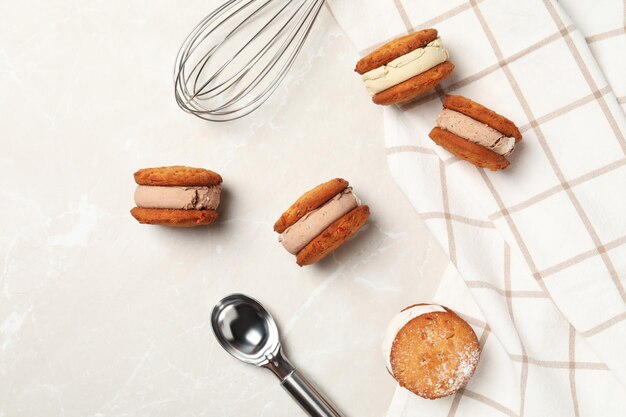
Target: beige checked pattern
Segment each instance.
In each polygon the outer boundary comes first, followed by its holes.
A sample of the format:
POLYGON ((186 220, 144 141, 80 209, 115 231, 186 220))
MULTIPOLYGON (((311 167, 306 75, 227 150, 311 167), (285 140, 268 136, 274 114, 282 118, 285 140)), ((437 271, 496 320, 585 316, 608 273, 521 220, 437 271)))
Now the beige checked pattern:
POLYGON ((626 122, 623 110, 626 93, 626 3, 621 0, 597 2, 563 1, 573 20, 551 0, 482 0, 460 1, 392 0, 360 3, 358 8, 346 1, 329 0, 330 10, 362 55, 388 39, 426 27, 437 27, 457 69, 437 90, 406 106, 385 109, 385 135, 390 171, 456 266, 446 275, 435 301, 459 310, 475 328, 483 347, 483 358, 471 383, 454 397, 436 401, 424 401, 399 388, 389 409, 389 417, 438 416, 626 416, 626 292, 624 288, 626 277, 626 122), (507 171, 494 173, 479 170, 435 146, 427 136, 440 109, 444 92, 468 96, 512 118, 521 128, 524 138, 507 171))
POLYGON ((599 5, 595 2, 583 2, 576 0, 560 0, 562 4, 576 25, 582 32, 595 58, 598 62, 612 88, 618 102, 624 111, 626 110, 626 60, 622 59, 616 59, 616 52, 622 51, 621 55, 626 54, 626 31, 626 7, 619 0, 604 2, 599 5))

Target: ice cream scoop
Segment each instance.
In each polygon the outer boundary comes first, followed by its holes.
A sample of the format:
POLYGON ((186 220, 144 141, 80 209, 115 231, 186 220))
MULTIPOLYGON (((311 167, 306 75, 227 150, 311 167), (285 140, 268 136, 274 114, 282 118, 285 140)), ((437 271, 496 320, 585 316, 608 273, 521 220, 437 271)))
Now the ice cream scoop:
POLYGON ((226 351, 236 358, 246 363, 271 370, 280 380, 283 387, 310 417, 342 417, 336 409, 315 387, 302 376, 285 356, 283 352, 277 326, 271 314, 256 300, 242 294, 232 294, 222 299, 215 305, 211 317, 212 328, 219 343, 226 351))

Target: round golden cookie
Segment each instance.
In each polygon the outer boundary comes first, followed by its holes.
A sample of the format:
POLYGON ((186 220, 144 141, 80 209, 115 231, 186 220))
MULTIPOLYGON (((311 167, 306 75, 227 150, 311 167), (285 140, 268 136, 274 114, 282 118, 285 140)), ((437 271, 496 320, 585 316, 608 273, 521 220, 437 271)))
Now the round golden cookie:
POLYGON ((380 105, 388 105, 404 103, 408 102, 422 95, 427 91, 432 89, 451 74, 454 68, 454 64, 448 60, 426 71, 376 94, 372 98, 373 102, 380 105))
POLYGON ((398 384, 419 396, 428 399, 435 399, 453 394, 466 385, 474 372, 480 357, 480 348, 476 335, 470 326, 450 309, 443 307, 447 312, 429 312, 414 318, 399 330, 392 345, 390 359, 392 373, 398 384))
POLYGON ((274 225, 274 231, 281 233, 294 224, 307 213, 318 208, 345 189, 346 189, 349 183, 345 180, 338 177, 317 186, 304 194, 281 215, 274 225))
POLYGON ((474 143, 447 130, 436 127, 429 132, 429 137, 437 144, 460 158, 465 160, 481 168, 487 168, 493 171, 507 168, 511 163, 505 157, 489 149, 474 143))
POLYGON ((173 209, 159 209, 134 207, 131 211, 132 216, 140 223, 145 224, 158 225, 174 227, 192 227, 206 225, 213 223, 217 219, 218 213, 214 210, 195 210, 173 209))
POLYGON ((443 107, 463 114, 487 125, 508 137, 514 137, 518 143, 522 138, 521 133, 515 124, 507 118, 480 104, 462 96, 446 95, 443 103, 443 107))
POLYGON ((437 38, 437 30, 433 29, 425 29, 395 39, 383 45, 359 60, 356 65, 355 71, 361 75, 367 72, 387 64, 397 58, 425 46, 437 38))
POLYGON ((134 178, 137 184, 149 186, 212 186, 222 183, 222 177, 218 174, 212 171, 206 169, 183 166, 166 166, 168 167, 149 168, 141 169, 134 173, 134 178))
POLYGON ((298 252, 296 261, 299 266, 309 265, 317 262, 325 257, 336 249, 357 233, 360 228, 367 222, 370 212, 368 205, 360 205, 349 212, 337 220, 329 226, 298 252))

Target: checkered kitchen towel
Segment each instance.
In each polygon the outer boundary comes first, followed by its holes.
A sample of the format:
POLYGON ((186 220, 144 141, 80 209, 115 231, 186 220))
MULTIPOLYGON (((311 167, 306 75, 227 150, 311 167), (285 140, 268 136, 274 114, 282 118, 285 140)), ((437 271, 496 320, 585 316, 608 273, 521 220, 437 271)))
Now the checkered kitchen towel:
MULTIPOLYGON (((384 110, 385 136, 389 165, 396 180, 446 251, 457 268, 446 275, 435 301, 460 311, 477 331, 484 352, 476 374, 465 389, 448 399, 425 401, 399 388, 390 407, 388 417, 439 416, 626 416, 626 123, 622 106, 626 106, 626 20, 623 0, 570 1, 559 4, 550 0, 445 0, 371 0, 364 2, 329 0, 330 10, 362 55, 391 38, 422 28, 436 27, 457 69, 437 90, 416 102, 384 110), (511 158, 512 166, 496 173, 480 170, 434 145, 428 137, 445 92, 467 96, 509 117, 520 126, 524 138, 511 158)), ((427 301, 415 294, 416 302, 427 301)))

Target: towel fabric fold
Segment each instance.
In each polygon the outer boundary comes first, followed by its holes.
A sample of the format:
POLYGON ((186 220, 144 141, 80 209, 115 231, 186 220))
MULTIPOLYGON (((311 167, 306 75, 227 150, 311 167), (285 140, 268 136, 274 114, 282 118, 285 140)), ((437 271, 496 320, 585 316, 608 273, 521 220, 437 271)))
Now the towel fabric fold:
MULTIPOLYGON (((536 0, 474 0, 470 1, 382 0, 355 3, 341 0, 329 0, 330 10, 362 56, 389 39, 423 28, 435 27, 446 44, 456 71, 437 90, 410 104, 384 109, 386 149, 391 173, 456 266, 446 273, 435 300, 458 311, 474 326, 484 351, 474 379, 456 395, 437 401, 422 400, 399 387, 390 406, 388 417, 441 416, 626 416, 626 167, 626 12, 623 0, 595 2, 536 0), (503 172, 486 172, 460 160, 433 144, 427 136, 441 108, 443 93, 460 94, 486 105, 516 122, 525 138, 510 158, 511 166, 503 172)), ((429 302, 415 293, 416 302, 429 302)))

